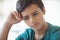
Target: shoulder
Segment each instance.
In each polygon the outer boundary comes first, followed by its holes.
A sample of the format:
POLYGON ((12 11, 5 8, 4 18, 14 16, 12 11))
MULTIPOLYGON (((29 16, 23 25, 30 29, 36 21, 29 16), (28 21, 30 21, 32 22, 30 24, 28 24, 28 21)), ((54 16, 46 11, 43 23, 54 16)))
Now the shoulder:
POLYGON ((60 27, 56 26, 57 27, 53 29, 51 33, 51 39, 58 40, 60 40, 60 27))
POLYGON ((58 32, 56 33, 60 33, 60 26, 52 25, 53 24, 48 24, 49 28, 48 26, 48 29, 52 34, 58 32))
POLYGON ((60 26, 53 25, 49 23, 48 24, 48 31, 53 33, 59 31, 60 31, 60 26))
POLYGON ((49 28, 51 40, 60 40, 60 26, 56 26, 56 25, 49 24, 49 28))
POLYGON ((30 39, 30 37, 33 32, 33 30, 29 28, 27 29, 15 39, 18 40, 28 40, 29 37, 30 39))

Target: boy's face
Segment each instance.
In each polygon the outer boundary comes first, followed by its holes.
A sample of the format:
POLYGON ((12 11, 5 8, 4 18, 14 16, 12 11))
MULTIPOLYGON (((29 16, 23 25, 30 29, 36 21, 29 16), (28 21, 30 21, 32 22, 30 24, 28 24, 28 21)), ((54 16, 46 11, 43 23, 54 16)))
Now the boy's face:
MULTIPOLYGON (((32 4, 26 8, 23 12, 20 13, 22 13, 22 17, 26 24, 34 30, 38 30, 43 26, 44 22, 45 22, 43 17, 44 13, 45 12, 41 10, 37 5, 33 4, 32 4)), ((44 10, 45 10, 45 9, 44 8, 44 10)))

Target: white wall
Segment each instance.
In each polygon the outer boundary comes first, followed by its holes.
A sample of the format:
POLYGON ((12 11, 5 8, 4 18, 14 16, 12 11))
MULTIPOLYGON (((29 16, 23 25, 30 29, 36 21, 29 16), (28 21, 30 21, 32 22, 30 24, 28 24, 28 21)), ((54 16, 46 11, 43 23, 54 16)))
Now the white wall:
POLYGON ((52 23, 52 24, 60 26, 60 1, 56 0, 51 0, 43 2, 45 3, 46 13, 45 17, 46 21, 52 23))

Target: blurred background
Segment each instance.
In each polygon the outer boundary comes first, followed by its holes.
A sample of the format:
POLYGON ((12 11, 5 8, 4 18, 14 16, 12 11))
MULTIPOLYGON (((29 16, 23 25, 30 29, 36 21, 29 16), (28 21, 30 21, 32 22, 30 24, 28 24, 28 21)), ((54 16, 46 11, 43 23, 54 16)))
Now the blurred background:
MULTIPOLYGON (((44 15, 46 22, 48 22, 54 25, 60 26, 60 0, 43 0, 44 6, 45 4, 46 14, 44 15)), ((16 4, 17 0, 0 0, 0 34, 3 28, 3 25, 6 19, 11 11, 15 11, 16 9, 16 4)), ((29 28, 24 22, 24 21, 21 22, 12 26, 8 36, 8 40, 15 40, 16 37, 20 34, 27 28, 29 28)))

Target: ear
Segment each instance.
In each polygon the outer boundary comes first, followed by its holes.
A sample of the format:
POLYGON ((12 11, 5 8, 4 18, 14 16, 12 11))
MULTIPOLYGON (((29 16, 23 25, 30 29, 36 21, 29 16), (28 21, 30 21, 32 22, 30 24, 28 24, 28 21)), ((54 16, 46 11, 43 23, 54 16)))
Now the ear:
POLYGON ((45 8, 45 7, 42 8, 43 15, 45 15, 45 11, 46 13, 45 8))

